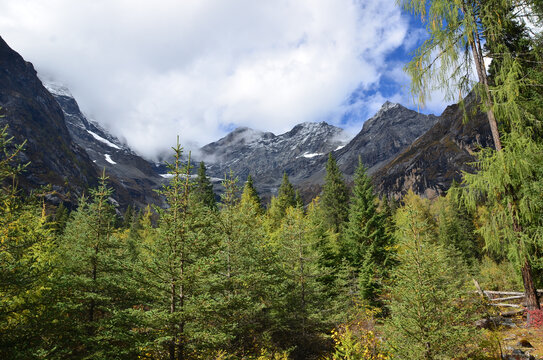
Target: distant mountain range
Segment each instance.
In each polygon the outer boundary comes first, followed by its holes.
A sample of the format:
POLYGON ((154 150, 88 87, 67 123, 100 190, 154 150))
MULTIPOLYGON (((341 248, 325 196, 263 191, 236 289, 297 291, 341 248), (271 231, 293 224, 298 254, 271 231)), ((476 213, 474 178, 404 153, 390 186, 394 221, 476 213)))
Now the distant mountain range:
MULTIPOLYGON (((325 165, 330 152, 335 158, 349 183, 360 156, 380 194, 399 197, 410 188, 427 197, 435 197, 447 190, 453 180, 461 180, 461 171, 470 171, 468 163, 474 160, 473 153, 479 146, 492 146, 491 137, 483 114, 478 113, 464 126, 462 109, 455 105, 448 107, 441 116, 425 115, 387 101, 376 114, 365 122, 360 132, 352 139, 344 130, 326 123, 301 123, 288 132, 279 135, 247 128, 238 128, 221 139, 195 151, 194 160, 206 162, 208 174, 217 185, 230 170, 243 181, 251 174, 261 195, 266 199, 276 193, 284 171, 288 174, 293 184, 300 189, 306 202, 319 193, 325 174, 325 165)), ((117 138, 82 114, 75 100, 67 88, 52 84, 43 85, 31 64, 25 61, 0 38, 0 105, 5 116, 0 119, 0 124, 9 124, 9 130, 18 142, 29 141, 21 161, 32 161, 20 184, 27 189, 51 183, 56 193, 50 196, 50 201, 73 201, 95 183, 97 178, 104 168, 115 191, 115 199, 123 206, 130 204, 141 206, 150 203, 160 204, 161 200, 154 190, 165 182, 165 168, 142 158, 117 138)), ((472 109, 473 98, 466 101, 468 110, 472 109)))

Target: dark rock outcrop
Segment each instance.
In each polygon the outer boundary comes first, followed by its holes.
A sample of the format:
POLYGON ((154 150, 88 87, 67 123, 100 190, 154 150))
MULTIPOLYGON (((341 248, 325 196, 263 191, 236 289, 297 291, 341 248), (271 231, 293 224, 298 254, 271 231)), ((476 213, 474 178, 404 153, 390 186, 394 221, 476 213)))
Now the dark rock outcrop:
POLYGON ((164 182, 164 178, 159 175, 154 164, 142 158, 96 123, 89 121, 81 111, 76 101, 66 88, 46 83, 47 88, 62 108, 67 128, 73 140, 84 149, 99 171, 105 170, 111 184, 115 190, 115 197, 123 207, 129 204, 141 207, 151 203, 161 203, 161 199, 154 190, 164 182))
POLYGON ((376 172, 373 177, 377 192, 399 198, 411 188, 416 193, 431 198, 441 195, 449 188, 453 180, 460 182, 462 178, 462 171, 474 171, 470 165, 475 159, 474 153, 480 148, 493 146, 492 138, 486 115, 476 111, 476 104, 475 97, 470 95, 465 100, 466 120, 464 116, 464 109, 458 104, 447 107, 434 126, 399 155, 376 172))
POLYGON ((31 189, 48 184, 52 185, 54 190, 59 191, 59 195, 51 198, 55 201, 63 200, 73 202, 88 186, 96 183, 97 172, 95 167, 85 151, 73 141, 65 124, 62 110, 55 99, 44 87, 38 77, 32 64, 26 61, 0 38, 0 104, 3 116, 0 120, 0 124, 9 126, 9 133, 13 136, 16 143, 27 141, 25 149, 20 158, 23 163, 30 162, 27 170, 20 179, 20 186, 25 189, 31 189))
POLYGON ((389 162, 402 151, 412 144, 415 140, 426 132, 438 121, 438 117, 433 115, 425 115, 406 108, 399 104, 386 101, 376 115, 364 122, 363 128, 349 144, 334 154, 341 170, 348 176, 352 176, 357 165, 359 155, 367 168, 370 175, 389 162))
POLYGON ((299 187, 306 202, 318 194, 325 175, 325 166, 329 153, 332 152, 348 181, 357 165, 359 155, 372 173, 391 160, 438 121, 438 117, 431 115, 424 115, 397 104, 386 102, 375 116, 366 121, 361 131, 347 143, 347 136, 341 129, 324 123, 305 123, 298 125, 288 132, 277 136, 245 128, 237 129, 221 140, 203 147, 200 151, 209 166, 210 174, 221 178, 230 169, 243 180, 250 172, 258 189, 265 198, 276 192, 284 171, 288 174, 292 183, 299 187))
POLYGON ((345 145, 350 137, 343 129, 322 122, 320 123, 304 123, 297 125, 291 130, 283 134, 275 135, 269 132, 263 132, 247 128, 238 128, 223 138, 200 149, 200 156, 208 166, 208 174, 216 178, 224 178, 224 174, 232 170, 234 174, 243 180, 250 174, 254 177, 256 188, 266 197, 275 192, 281 180, 283 172, 287 172, 293 183, 299 183, 298 179, 312 172, 312 160, 324 155, 345 145))

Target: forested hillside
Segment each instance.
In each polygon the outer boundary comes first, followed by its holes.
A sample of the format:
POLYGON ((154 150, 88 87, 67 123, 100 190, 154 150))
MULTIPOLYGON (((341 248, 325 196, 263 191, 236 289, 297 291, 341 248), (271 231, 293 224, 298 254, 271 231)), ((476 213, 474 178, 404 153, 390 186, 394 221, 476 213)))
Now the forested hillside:
POLYGON ((543 9, 540 2, 405 0, 400 4, 424 19, 431 36, 417 52, 408 68, 413 82, 413 92, 423 100, 437 83, 455 96, 472 92, 491 128, 493 147, 476 149, 475 173, 463 173, 462 183, 455 183, 446 195, 429 202, 409 190, 401 199, 377 197, 361 157, 353 176, 354 187, 348 188, 336 159, 329 154, 322 193, 306 207, 286 173, 268 208, 263 207, 252 178, 225 177, 221 199, 217 202, 204 164, 187 164, 179 141, 173 148, 168 184, 160 190, 167 206, 118 212, 111 200, 112 190, 105 172, 96 187, 88 190, 74 210, 44 201, 52 190, 44 186, 27 195, 18 189, 18 179, 29 166, 19 156, 25 145, 8 136, 6 126, 0 135, 0 359, 484 359, 516 359, 543 358, 543 314, 537 289, 543 287, 543 134, 540 121, 543 115, 543 49, 540 36, 524 25, 527 10, 537 20, 543 9), (501 298, 502 307, 496 305, 485 290, 520 292, 524 295, 501 298), (488 72, 484 71, 484 56, 493 59, 488 72), (502 304, 509 300, 520 300, 512 310, 502 304), (477 81, 473 83, 472 66, 476 65, 477 81), (198 167, 198 177, 190 176, 192 167, 198 167))

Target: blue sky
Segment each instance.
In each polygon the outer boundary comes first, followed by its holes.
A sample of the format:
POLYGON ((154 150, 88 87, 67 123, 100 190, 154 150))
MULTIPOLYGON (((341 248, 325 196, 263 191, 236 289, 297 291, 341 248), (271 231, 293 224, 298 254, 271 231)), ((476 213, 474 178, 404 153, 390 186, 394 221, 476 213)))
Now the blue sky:
MULTIPOLYGON (((402 69, 412 52, 426 35, 418 21, 400 10, 394 0, 229 0, 159 0, 151 2, 142 0, 3 0, 0 15, 0 33, 7 43, 35 66, 42 80, 67 85, 85 113, 125 141, 138 152, 149 158, 169 149, 178 133, 185 148, 195 148, 217 139, 239 125, 281 134, 303 121, 326 121, 345 128, 354 134, 360 130, 364 121, 375 113, 387 99, 416 109, 408 90, 409 79, 402 69)), ((439 114, 444 108, 442 97, 436 93, 422 111, 439 114)))

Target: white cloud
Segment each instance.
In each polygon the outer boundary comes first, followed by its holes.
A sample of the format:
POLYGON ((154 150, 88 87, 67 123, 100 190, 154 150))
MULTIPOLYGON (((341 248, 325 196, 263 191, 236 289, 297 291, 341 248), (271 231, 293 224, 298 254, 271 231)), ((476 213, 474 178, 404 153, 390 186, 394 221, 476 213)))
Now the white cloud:
POLYGON ((311 121, 342 108, 346 98, 357 88, 368 89, 378 84, 386 69, 385 56, 401 46, 406 38, 408 23, 393 0, 284 0, 272 1, 234 0, 230 1, 208 0, 158 0, 154 2, 129 0, 4 0, 0 17, 0 32, 9 45, 34 64, 42 77, 51 78, 68 86, 86 113, 125 140, 137 151, 151 157, 172 146, 178 133, 186 147, 195 147, 217 139, 233 124, 280 133, 303 121, 311 121))

